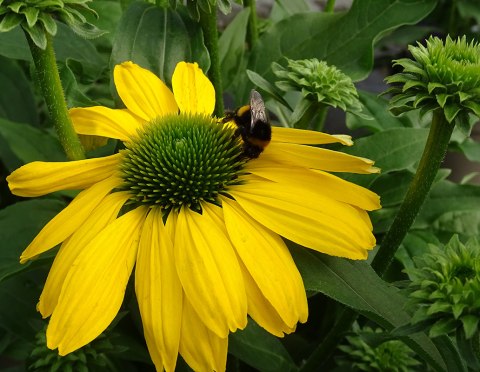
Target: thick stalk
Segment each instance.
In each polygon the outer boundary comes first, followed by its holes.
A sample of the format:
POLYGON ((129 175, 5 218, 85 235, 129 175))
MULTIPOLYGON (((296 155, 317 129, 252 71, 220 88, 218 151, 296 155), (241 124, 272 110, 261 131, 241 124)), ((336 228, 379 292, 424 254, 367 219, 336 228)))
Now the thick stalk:
POLYGON ((443 111, 438 110, 434 112, 429 134, 425 148, 416 173, 412 181, 402 204, 392 224, 383 239, 380 247, 372 263, 372 266, 379 276, 383 276, 391 263, 397 250, 414 221, 430 189, 446 153, 454 125, 447 122, 444 115, 443 111))
POLYGON ((247 45, 248 45, 250 49, 252 49, 258 39, 257 13, 256 12, 256 0, 244 0, 244 3, 246 7, 250 8, 249 23, 248 22, 247 35, 247 45))
POLYGON ((84 150, 74 129, 73 124, 69 115, 61 82, 57 67, 53 45, 52 36, 47 33, 47 45, 45 51, 35 45, 26 32, 26 37, 28 41, 33 60, 35 64, 37 77, 40 85, 41 90, 47 106, 50 117, 54 125, 59 139, 69 160, 80 160, 85 158, 84 150))
POLYGON ((221 70, 218 48, 218 35, 217 24, 216 7, 211 6, 211 13, 204 12, 200 7, 200 23, 203 31, 206 48, 209 52, 211 64, 208 73, 208 75, 215 89, 216 102, 215 105, 215 110, 214 114, 218 117, 222 117, 224 112, 223 97, 223 92, 221 70))

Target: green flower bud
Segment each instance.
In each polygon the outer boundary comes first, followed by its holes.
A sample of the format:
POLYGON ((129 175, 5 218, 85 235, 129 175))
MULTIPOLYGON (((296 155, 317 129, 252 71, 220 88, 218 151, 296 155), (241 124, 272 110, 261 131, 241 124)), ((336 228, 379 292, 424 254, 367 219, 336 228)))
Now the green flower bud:
POLYGON ((100 36, 105 32, 88 23, 83 13, 88 12, 98 15, 86 3, 92 0, 68 0, 64 1, 60 0, 25 0, 21 1, 9 0, 0 0, 0 32, 7 32, 20 25, 28 34, 34 43, 41 49, 45 49, 47 44, 46 34, 53 36, 57 33, 56 21, 67 24, 74 32, 85 38, 92 38, 100 36))
POLYGON ((386 81, 394 86, 386 92, 394 95, 390 103, 390 108, 393 114, 397 115, 410 110, 420 109, 422 114, 435 110, 443 110, 446 120, 450 123, 468 125, 468 114, 470 113, 480 117, 480 45, 475 42, 468 42, 464 36, 453 41, 449 36, 445 42, 436 37, 430 37, 424 46, 418 42, 418 46, 409 46, 409 50, 412 55, 413 59, 404 58, 395 61, 395 66, 399 66, 404 70, 387 78, 386 81))
POLYGON ((372 371, 409 372, 416 369, 412 368, 418 366, 422 363, 415 359, 413 351, 401 341, 397 340, 391 340, 378 343, 381 338, 381 333, 383 332, 380 328, 374 329, 367 327, 359 328, 358 323, 354 323, 353 328, 353 335, 346 337, 348 344, 339 346, 339 349, 344 353, 336 360, 338 365, 348 367, 349 370, 358 371, 372 371))
POLYGON ((416 308, 413 318, 414 323, 423 322, 430 326, 429 335, 433 337, 448 334, 454 335, 458 331, 463 332, 464 338, 469 339, 479 334, 480 304, 480 245, 478 240, 473 238, 463 245, 456 234, 445 247, 430 246, 430 252, 414 260, 416 267, 406 270, 412 281, 409 288, 411 290, 409 303, 416 308))
POLYGON ((362 106, 359 100, 357 91, 350 77, 346 75, 334 66, 330 66, 324 61, 320 61, 316 59, 300 60, 293 60, 287 59, 288 65, 286 68, 276 63, 272 64, 273 71, 280 80, 276 82, 277 86, 286 92, 291 91, 300 91, 307 100, 320 103, 354 113, 359 114, 362 110, 362 106))

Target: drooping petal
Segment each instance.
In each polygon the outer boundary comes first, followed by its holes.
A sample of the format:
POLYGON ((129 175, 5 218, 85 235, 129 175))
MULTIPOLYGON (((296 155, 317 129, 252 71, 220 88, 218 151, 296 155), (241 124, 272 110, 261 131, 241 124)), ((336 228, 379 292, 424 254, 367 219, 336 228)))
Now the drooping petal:
POLYGON ((160 209, 152 209, 148 215, 143 228, 137 258, 135 273, 135 288, 148 349, 157 370, 174 371, 179 350, 180 334, 182 323, 182 307, 183 293, 180 281, 175 269, 173 244, 164 226, 160 209))
POLYGON ((257 284, 243 264, 241 263, 242 272, 244 276, 244 280, 245 284, 248 301, 248 312, 251 318, 260 326, 272 334, 278 337, 285 337, 283 336, 296 330, 296 324, 292 327, 288 326, 279 315, 277 311, 265 297, 259 288, 257 284))
POLYGON ((130 111, 146 121, 150 121, 158 116, 162 116, 178 112, 178 107, 172 93, 166 85, 154 74, 150 71, 141 67, 133 62, 128 61, 114 67, 114 80, 117 91, 123 102, 130 111))
POLYGON ((45 226, 24 251, 20 258, 20 262, 24 263, 28 260, 54 247, 65 240, 71 235, 84 223, 91 213, 102 201, 109 192, 119 184, 119 179, 116 177, 111 177, 94 185, 78 194, 69 205, 50 221, 45 226))
POLYGON ((355 259, 366 259, 368 250, 374 247, 375 239, 370 228, 358 214, 358 209, 325 196, 307 192, 300 193, 296 187, 288 184, 280 184, 272 182, 256 182, 230 187, 229 192, 247 213, 257 221, 278 234, 301 245, 330 255, 355 259))
POLYGON ((189 366, 195 371, 225 371, 228 346, 228 337, 221 338, 205 326, 199 315, 195 312, 194 307, 185 298, 184 302, 180 346, 180 353, 189 366))
POLYGON ((276 182, 284 184, 286 183, 296 187, 300 190, 305 190, 327 196, 339 201, 353 205, 369 211, 381 208, 379 195, 367 189, 350 182, 344 180, 334 175, 321 171, 314 171, 304 168, 292 166, 288 167, 288 172, 285 171, 285 166, 263 159, 259 159, 259 161, 251 161, 245 166, 245 170, 251 173, 276 182))
POLYGON ((120 209, 130 196, 125 192, 115 192, 105 197, 73 235, 63 243, 56 257, 50 270, 37 307, 44 319, 51 315, 57 303, 65 279, 73 263, 86 245, 102 230, 109 224, 116 219, 120 209))
POLYGON ((340 152, 322 148, 286 143, 271 143, 262 154, 263 160, 280 162, 287 165, 289 164, 309 168, 327 171, 338 172, 345 172, 365 174, 375 173, 379 173, 379 169, 373 166, 374 162, 368 159, 355 156, 340 152))
POLYGON ((193 63, 179 62, 176 67, 172 77, 172 87, 176 101, 181 112, 185 113, 201 114, 212 115, 215 105, 215 91, 212 84, 199 67, 197 63, 193 63))
POLYGON ((272 142, 281 142, 299 144, 320 144, 341 143, 344 145, 350 146, 354 144, 350 136, 346 135, 332 135, 320 132, 308 130, 304 130, 291 128, 277 127, 272 127, 272 142))
POLYGON ((234 201, 226 197, 221 197, 227 231, 240 259, 264 296, 289 328, 293 328, 298 321, 305 322, 308 316, 308 309, 304 285, 302 279, 287 247, 280 237, 254 220, 234 201))
POLYGON ((145 207, 139 207, 127 213, 116 220, 99 233, 82 251, 74 262, 66 278, 63 288, 47 329, 47 346, 51 349, 58 348, 60 355, 65 355, 81 347, 90 342, 103 332, 115 317, 122 303, 127 283, 135 262, 140 234, 147 210, 145 207))
POLYGON ((247 301, 242 276, 234 249, 224 232, 214 221, 210 215, 208 207, 204 207, 202 215, 183 207, 179 213, 176 227, 174 248, 176 268, 186 296, 198 313, 204 324, 220 337, 227 337, 229 330, 234 331, 239 328, 245 328, 247 319, 247 301))
POLYGON ((13 172, 7 179, 11 192, 16 195, 26 197, 35 197, 61 190, 71 190, 84 189, 111 176, 117 170, 121 154, 117 154, 109 156, 78 161, 60 162, 42 162, 38 161, 26 164, 13 172))
POLYGON ((73 108, 69 110, 76 132, 80 134, 88 135, 92 135, 118 139, 125 142, 129 141, 137 136, 137 130, 143 126, 144 121, 127 110, 121 109, 111 109, 100 105, 95 107, 81 108, 73 108))

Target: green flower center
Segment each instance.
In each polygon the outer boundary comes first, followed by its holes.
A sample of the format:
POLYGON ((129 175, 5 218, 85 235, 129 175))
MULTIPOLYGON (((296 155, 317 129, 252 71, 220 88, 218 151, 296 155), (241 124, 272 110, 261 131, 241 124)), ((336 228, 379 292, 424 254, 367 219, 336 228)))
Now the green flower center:
POLYGON ((131 195, 130 202, 139 205, 158 206, 168 213, 172 210, 177 210, 184 206, 200 213, 202 201, 218 204, 218 194, 226 194, 228 186, 239 183, 238 178, 245 162, 242 158, 242 148, 241 139, 235 136, 234 130, 216 122, 213 118, 202 115, 176 114, 153 119, 145 128, 136 140, 127 145, 121 167, 124 182, 122 189, 128 190, 131 195))

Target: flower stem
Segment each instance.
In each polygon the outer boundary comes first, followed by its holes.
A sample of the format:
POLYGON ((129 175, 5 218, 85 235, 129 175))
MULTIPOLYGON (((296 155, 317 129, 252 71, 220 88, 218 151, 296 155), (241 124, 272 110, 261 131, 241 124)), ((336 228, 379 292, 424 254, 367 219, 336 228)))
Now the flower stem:
POLYGON ((246 7, 250 8, 249 23, 248 22, 247 37, 247 43, 250 49, 252 49, 258 39, 257 13, 256 12, 256 0, 245 0, 244 3, 246 7))
POLYGON ((323 130, 328 111, 329 107, 325 104, 321 104, 321 106, 317 112, 316 117, 312 124, 312 129, 316 131, 321 131, 323 130))
POLYGON ((327 0, 327 2, 324 9, 324 12, 329 13, 333 13, 334 11, 335 4, 335 0, 327 0))
POLYGON ((40 87, 46 103, 50 117, 54 124, 57 134, 67 156, 71 160, 80 160, 85 158, 84 150, 78 137, 74 129, 73 124, 69 115, 61 82, 56 62, 53 45, 52 36, 46 33, 47 43, 45 50, 37 47, 26 32, 26 37, 28 41, 30 49, 36 68, 36 72, 40 87))
POLYGON ((214 114, 218 117, 222 117, 224 112, 223 103, 223 92, 221 70, 218 48, 218 37, 217 22, 216 7, 211 6, 211 13, 206 12, 200 8, 200 22, 204 35, 205 44, 210 56, 211 64, 208 74, 211 81, 215 89, 216 102, 214 114))
POLYGON ((443 111, 437 109, 433 114, 432 122, 425 148, 416 173, 410 185, 404 200, 392 224, 383 239, 380 248, 373 261, 372 266, 379 276, 383 276, 391 263, 397 250, 415 219, 433 183, 435 177, 445 156, 454 126, 446 121, 443 111))

